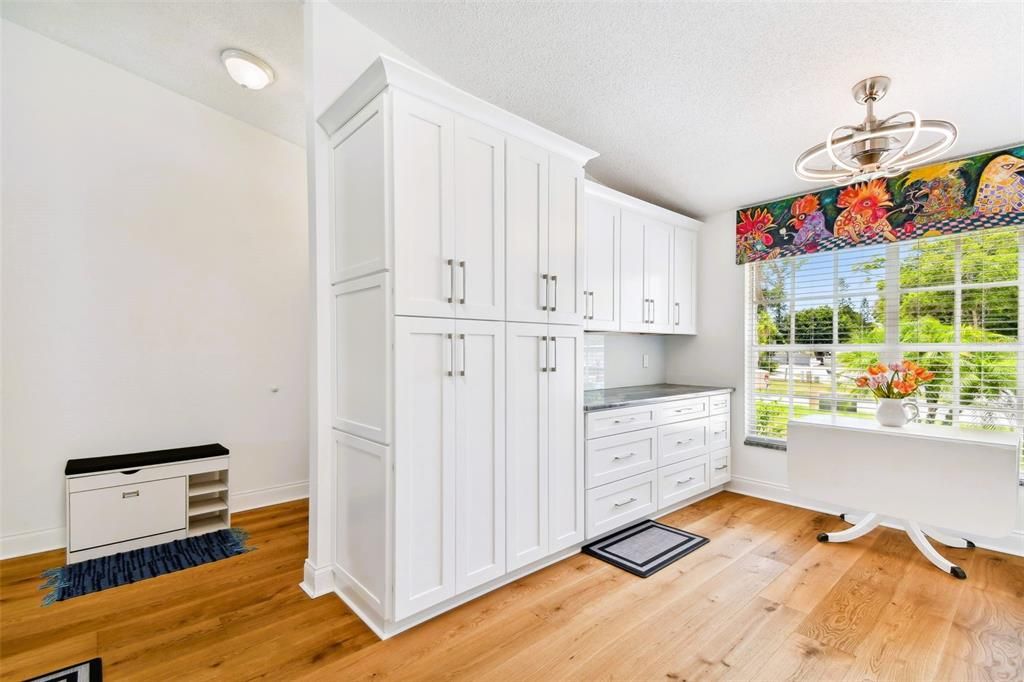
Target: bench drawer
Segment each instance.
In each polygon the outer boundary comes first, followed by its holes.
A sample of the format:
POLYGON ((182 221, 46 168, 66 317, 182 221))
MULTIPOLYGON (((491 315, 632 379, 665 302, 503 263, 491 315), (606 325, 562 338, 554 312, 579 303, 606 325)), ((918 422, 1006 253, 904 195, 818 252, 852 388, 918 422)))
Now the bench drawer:
POLYGON ((723 484, 731 480, 731 449, 713 451, 710 455, 710 469, 709 474, 711 487, 723 484))
POLYGON ((709 480, 708 476, 709 458, 706 453, 698 457, 671 466, 658 469, 658 481, 659 509, 663 509, 709 489, 709 480))
POLYGON ((703 397, 665 403, 658 406, 657 424, 667 424, 686 420, 703 418, 709 416, 709 398, 703 397))
POLYGON ((186 476, 170 478, 70 493, 69 498, 69 551, 77 551, 182 529, 186 527, 186 476))
POLYGON ((657 438, 658 430, 653 428, 594 439, 586 440, 586 485, 588 489, 623 479, 655 468, 657 456, 657 438))
POLYGON ((587 538, 592 538, 631 522, 653 514, 657 509, 656 471, 645 473, 589 490, 586 494, 586 516, 587 538))
POLYGON ((665 466, 698 456, 707 451, 709 431, 709 423, 707 419, 687 421, 659 427, 659 451, 658 466, 665 466))
POLYGON ((595 411, 586 413, 586 439, 594 438, 628 432, 651 427, 655 425, 655 408, 651 406, 642 406, 642 407, 595 411))

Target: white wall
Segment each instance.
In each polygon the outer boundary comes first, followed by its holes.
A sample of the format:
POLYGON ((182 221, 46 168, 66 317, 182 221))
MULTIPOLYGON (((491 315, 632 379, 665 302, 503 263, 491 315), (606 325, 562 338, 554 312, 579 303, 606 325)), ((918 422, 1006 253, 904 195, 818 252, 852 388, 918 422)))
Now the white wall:
POLYGON ((307 389, 308 327, 306 189, 303 149, 149 82, 5 21, 3 25, 3 330, 2 551, 6 556, 64 544, 63 467, 67 459, 220 441, 232 451, 231 480, 237 503, 247 506, 304 496, 307 485, 307 389))
POLYGON ((429 73, 425 68, 379 35, 366 28, 326 0, 307 0, 304 7, 307 137, 307 171, 311 179, 308 196, 310 285, 314 329, 310 357, 310 402, 312 406, 309 429, 310 514, 309 549, 302 586, 310 595, 319 596, 328 588, 331 539, 329 524, 322 522, 330 515, 330 478, 332 451, 329 380, 317 381, 318 376, 326 379, 330 366, 331 311, 329 296, 329 249, 316 246, 328 244, 329 204, 327 137, 315 120, 382 53, 429 73))
POLYGON ((666 336, 651 334, 603 334, 587 333, 585 337, 585 366, 586 389, 597 388, 610 388, 664 383, 666 378, 666 336), (643 366, 643 355, 647 355, 648 367, 643 366), (591 377, 602 379, 590 386, 591 377))
MULTIPOLYGON (((814 501, 800 500, 789 494, 786 455, 784 451, 744 445, 745 427, 745 341, 745 275, 743 267, 735 265, 735 211, 709 216, 702 231, 700 243, 699 270, 698 335, 694 337, 667 336, 667 381, 674 383, 708 384, 736 387, 732 402, 732 444, 733 488, 741 492, 767 496, 797 504, 815 505, 814 501)), ((1024 554, 1024 536, 1017 535, 989 546, 1024 554)), ((1024 530, 1024 488, 1021 488, 1017 527, 1024 530)))

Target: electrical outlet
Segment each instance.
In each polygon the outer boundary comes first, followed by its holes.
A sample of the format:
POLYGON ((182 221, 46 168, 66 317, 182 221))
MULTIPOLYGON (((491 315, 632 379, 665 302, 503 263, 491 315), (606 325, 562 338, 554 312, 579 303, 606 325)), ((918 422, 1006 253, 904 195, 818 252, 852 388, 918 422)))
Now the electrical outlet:
POLYGON ((648 368, 649 366, 649 356, 647 353, 643 353, 642 356, 642 367, 644 368, 648 368))

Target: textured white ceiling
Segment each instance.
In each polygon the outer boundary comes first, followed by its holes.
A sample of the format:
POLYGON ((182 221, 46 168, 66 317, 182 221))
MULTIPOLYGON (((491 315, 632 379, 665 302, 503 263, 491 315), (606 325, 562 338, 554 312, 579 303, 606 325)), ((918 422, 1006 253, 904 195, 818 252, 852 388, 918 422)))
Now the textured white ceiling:
POLYGON ((893 89, 878 109, 882 113, 914 107, 923 117, 950 119, 960 127, 960 139, 949 156, 962 155, 1024 140, 1024 2, 778 3, 575 3, 353 2, 334 0, 337 5, 451 83, 601 152, 587 168, 598 181, 673 209, 700 216, 804 190, 811 186, 792 176, 793 159, 838 124, 859 122, 864 112, 850 97, 850 86, 864 77, 881 73, 893 78, 893 89))
POLYGON ((204 0, 199 2, 146 0, 103 1, 99 0, 2 0, 4 18, 115 65, 299 145, 304 145, 303 86, 303 16, 301 0, 253 1, 204 0), (244 90, 230 79, 220 61, 220 51, 231 46, 255 53, 273 66, 277 76, 275 83, 260 92, 244 90))

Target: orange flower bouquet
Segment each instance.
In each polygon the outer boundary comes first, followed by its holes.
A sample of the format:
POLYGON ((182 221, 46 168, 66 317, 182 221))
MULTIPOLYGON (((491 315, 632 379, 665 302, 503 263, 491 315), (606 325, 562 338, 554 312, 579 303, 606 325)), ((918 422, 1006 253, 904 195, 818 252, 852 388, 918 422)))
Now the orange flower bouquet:
POLYGON ((909 360, 887 364, 875 363, 867 368, 867 374, 857 377, 856 386, 869 389, 880 402, 875 416, 879 423, 885 426, 900 427, 920 416, 916 405, 903 403, 904 399, 912 395, 923 385, 935 379, 935 374, 909 360))
POLYGON ((867 374, 862 375, 856 379, 856 386, 863 388, 868 388, 879 399, 893 399, 900 400, 908 397, 915 393, 920 386, 935 379, 935 374, 909 360, 887 364, 878 363, 874 364, 867 368, 867 374))

